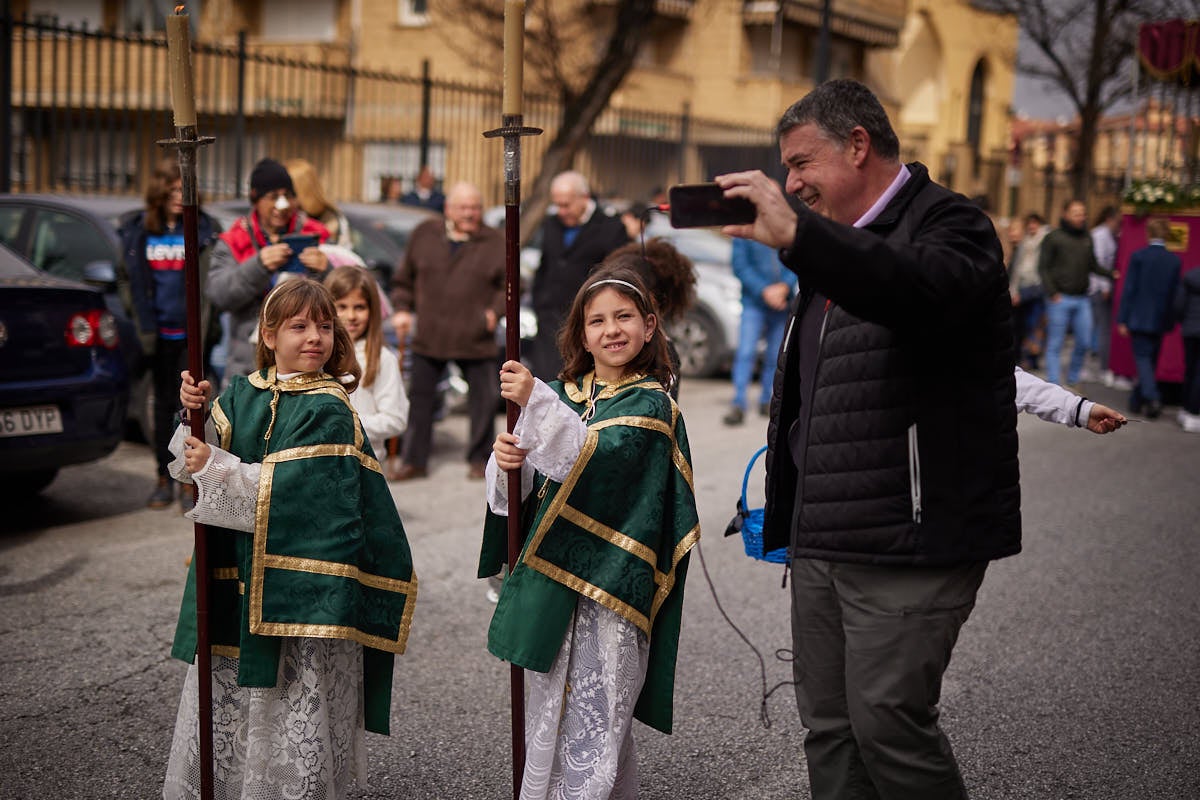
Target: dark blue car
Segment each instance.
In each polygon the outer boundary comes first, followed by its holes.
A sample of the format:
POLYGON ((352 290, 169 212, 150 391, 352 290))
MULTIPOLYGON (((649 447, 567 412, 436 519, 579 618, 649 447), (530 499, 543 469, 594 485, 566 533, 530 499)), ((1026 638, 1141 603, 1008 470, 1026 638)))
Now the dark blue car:
POLYGON ((6 247, 0 246, 0 494, 18 498, 40 490, 51 482, 61 467, 102 458, 118 445, 124 431, 129 395, 129 377, 116 322, 101 292, 83 284, 41 273, 6 247))

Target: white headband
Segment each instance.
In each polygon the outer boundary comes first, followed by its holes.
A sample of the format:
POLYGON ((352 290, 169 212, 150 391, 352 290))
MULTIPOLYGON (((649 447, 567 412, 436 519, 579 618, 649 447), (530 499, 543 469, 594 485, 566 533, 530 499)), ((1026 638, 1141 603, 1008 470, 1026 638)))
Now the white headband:
POLYGON ((634 285, 626 281, 618 279, 604 279, 595 282, 588 287, 588 293, 592 292, 597 287, 606 284, 617 284, 628 288, 635 292, 644 302, 645 298, 641 291, 634 285))

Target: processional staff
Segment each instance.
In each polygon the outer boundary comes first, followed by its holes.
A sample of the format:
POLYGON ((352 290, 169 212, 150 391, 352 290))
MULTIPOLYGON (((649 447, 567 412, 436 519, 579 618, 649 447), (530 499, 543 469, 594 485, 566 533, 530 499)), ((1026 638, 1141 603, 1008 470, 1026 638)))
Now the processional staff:
MULTIPOLYGON (((520 360, 519 285, 520 241, 520 171, 521 137, 542 134, 541 129, 523 126, 522 101, 525 0, 505 0, 504 9, 502 127, 483 133, 488 138, 502 137, 504 144, 505 218, 505 274, 506 360, 520 360)), ((525 758, 524 709, 524 688, 522 667, 510 665, 513 795, 514 799, 519 798, 525 758)), ((510 575, 520 556, 522 542, 520 505, 521 501, 520 469, 508 472, 508 537, 507 560, 510 575)), ((510 399, 506 404, 508 433, 513 432, 521 409, 510 399)))
MULTIPOLYGON (((174 147, 178 149, 183 198, 184 265, 188 370, 197 383, 204 379, 203 348, 200 314, 198 203, 196 157, 198 148, 214 141, 213 136, 198 137, 191 55, 189 18, 182 5, 175 8, 175 13, 166 17, 169 71, 176 138, 158 141, 163 148, 174 147)), ((194 526, 194 563, 196 578, 197 663, 199 694, 199 737, 200 795, 203 800, 212 800, 214 793, 212 678, 209 617, 209 589, 210 579, 205 525, 197 522, 194 526)), ((193 437, 204 440, 204 414, 190 414, 190 427, 193 437)), ((193 485, 194 498, 199 488, 193 485)))

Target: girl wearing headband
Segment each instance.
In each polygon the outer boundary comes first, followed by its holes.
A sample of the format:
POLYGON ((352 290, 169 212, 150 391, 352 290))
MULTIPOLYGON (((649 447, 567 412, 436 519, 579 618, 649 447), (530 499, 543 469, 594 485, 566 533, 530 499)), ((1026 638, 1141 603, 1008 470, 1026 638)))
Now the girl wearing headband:
POLYGON ((527 669, 526 754, 521 800, 573 797, 634 798, 638 785, 632 726, 633 717, 665 733, 671 732, 674 672, 688 555, 699 536, 689 448, 682 416, 664 387, 674 378, 652 298, 633 269, 600 267, 581 288, 558 339, 565 365, 559 379, 545 385, 517 361, 505 362, 501 372, 501 395, 523 407, 513 434, 498 435, 487 469, 489 508, 479 575, 497 575, 505 559, 507 500, 502 470, 521 471, 525 548, 503 585, 489 632, 488 649, 496 656, 527 669))

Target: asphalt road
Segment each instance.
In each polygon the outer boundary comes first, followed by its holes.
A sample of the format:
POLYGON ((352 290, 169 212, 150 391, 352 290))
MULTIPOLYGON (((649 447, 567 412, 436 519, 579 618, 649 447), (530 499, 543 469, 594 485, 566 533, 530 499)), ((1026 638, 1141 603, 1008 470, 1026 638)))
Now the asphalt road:
MULTIPOLYGON (((1200 605, 1197 590, 1200 436, 1182 434, 1171 420, 1135 424, 1105 438, 1024 418, 1021 427, 1025 552, 992 565, 946 677, 941 713, 974 798, 1191 799, 1200 797, 1200 605)), ((144 445, 126 444, 102 463, 66 469, 45 493, 10 505, 0 526, 0 798, 149 798, 158 796, 185 667, 167 657, 191 541, 191 525, 175 512, 142 508, 153 484, 152 455, 144 445)), ((481 484, 466 481, 464 419, 456 416, 438 427, 431 479, 392 487, 414 551, 421 589, 408 653, 397 661, 391 737, 369 736, 371 781, 355 798, 503 798, 509 796, 507 667, 485 652, 485 634, 491 611, 483 583, 473 579, 483 507, 481 484)), ((637 727, 642 798, 808 798, 801 734, 790 686, 782 687, 767 702, 771 728, 760 725, 761 676, 756 656, 721 617, 699 559, 692 560, 677 678, 674 735, 637 727)), ((731 392, 724 382, 689 381, 682 387, 704 535, 702 552, 722 607, 765 657, 767 685, 789 680, 791 668, 775 654, 789 644, 786 594, 780 588, 783 568, 746 559, 738 541, 720 537, 734 507, 745 462, 766 433, 759 416, 732 430, 719 423, 731 392)), ((1090 386, 1093 394, 1115 403, 1118 395, 1090 386)))

